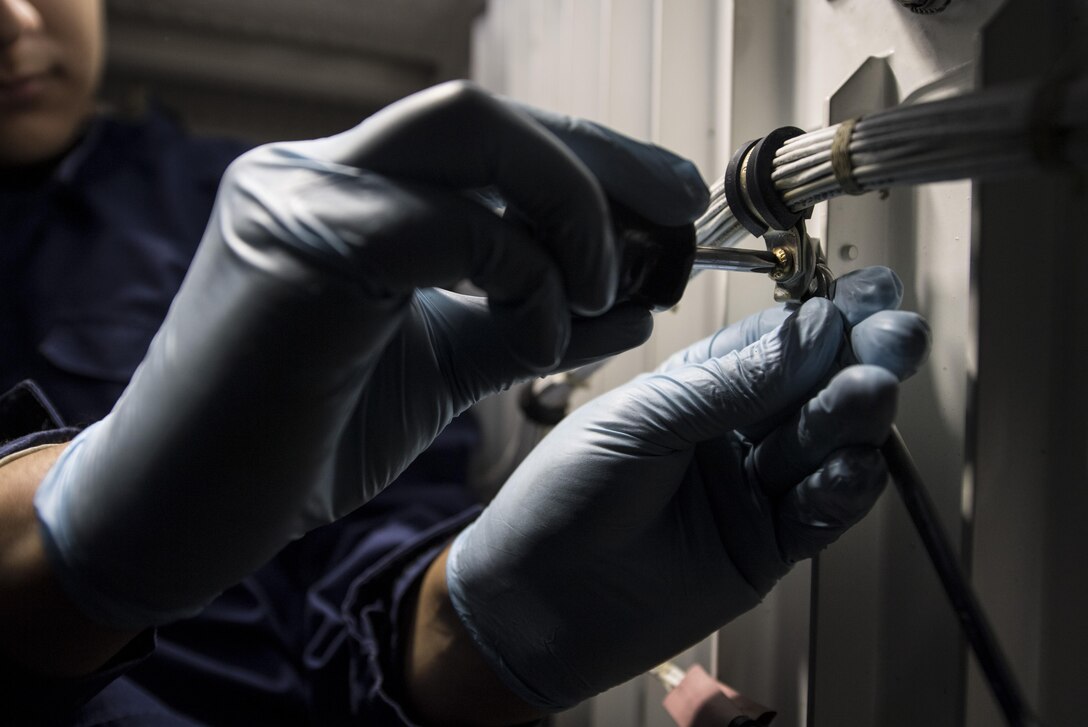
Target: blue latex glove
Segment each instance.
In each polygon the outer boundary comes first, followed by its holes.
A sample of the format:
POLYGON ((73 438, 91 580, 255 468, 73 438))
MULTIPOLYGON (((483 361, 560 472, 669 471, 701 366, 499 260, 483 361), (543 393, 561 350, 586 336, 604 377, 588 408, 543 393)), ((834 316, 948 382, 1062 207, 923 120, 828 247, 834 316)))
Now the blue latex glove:
POLYGON ((468 83, 451 83, 408 97, 337 137, 263 146, 236 160, 223 179, 213 215, 189 274, 150 350, 114 412, 78 436, 47 477, 35 498, 45 542, 60 580, 89 615, 110 626, 139 627, 188 615, 306 531, 351 511, 383 490, 453 417, 481 398, 542 371, 583 363, 637 345, 649 335, 649 312, 615 302, 617 269, 606 197, 614 191, 649 219, 671 224, 693 220, 706 205, 707 191, 691 162, 585 122, 534 113, 490 96, 468 83), (472 196, 478 188, 497 190, 530 226, 502 219, 472 196), (438 290, 465 278, 487 292, 487 300, 438 290))
POLYGON ((912 313, 885 310, 898 304, 901 286, 891 270, 874 267, 841 280, 834 301, 814 298, 789 315, 777 308, 729 328, 670 359, 659 372, 639 378, 583 406, 559 424, 528 457, 478 519, 452 545, 446 571, 452 604, 491 666, 520 698, 542 709, 563 709, 644 671, 683 650, 759 602, 791 565, 822 550, 868 511, 884 487, 887 469, 877 448, 889 432, 896 406, 897 375, 912 372, 928 354, 929 332, 924 320, 912 313), (864 363, 839 370, 845 332, 849 328, 861 351, 877 352, 882 366, 864 363))

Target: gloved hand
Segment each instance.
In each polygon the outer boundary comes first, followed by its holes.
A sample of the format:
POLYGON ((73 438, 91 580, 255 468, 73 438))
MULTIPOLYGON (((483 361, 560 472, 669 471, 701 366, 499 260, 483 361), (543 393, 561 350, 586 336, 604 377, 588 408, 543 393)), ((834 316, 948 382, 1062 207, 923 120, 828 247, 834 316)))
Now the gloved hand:
POLYGON ((542 371, 581 363, 637 345, 650 333, 649 312, 614 304, 617 273, 607 194, 666 225, 692 221, 706 205, 707 191, 691 163, 592 124, 526 111, 464 83, 451 83, 417 94, 389 107, 348 132, 324 139, 266 145, 243 156, 228 169, 195 262, 148 354, 113 413, 76 438, 39 489, 36 503, 47 547, 60 580, 90 616, 110 626, 139 627, 187 615, 269 558, 289 541, 360 506, 393 480, 451 419, 478 399, 542 371), (480 189, 499 192, 520 222, 505 221, 470 195, 480 189), (438 290, 467 278, 489 294, 486 300, 438 290))
POLYGON ((659 372, 638 378, 586 404, 561 422, 519 467, 479 518, 453 541, 445 576, 454 609, 491 666, 513 692, 531 705, 548 710, 568 707, 642 672, 690 646, 758 602, 793 564, 822 550, 868 511, 884 487, 886 468, 877 447, 888 434, 896 407, 897 376, 912 373, 928 353, 929 329, 917 314, 888 310, 898 304, 902 285, 889 269, 872 267, 838 281, 833 301, 813 298, 795 311, 771 310, 731 327, 671 358, 659 372), (848 328, 863 362, 838 370, 848 328), (866 362, 875 353, 881 366, 866 362))

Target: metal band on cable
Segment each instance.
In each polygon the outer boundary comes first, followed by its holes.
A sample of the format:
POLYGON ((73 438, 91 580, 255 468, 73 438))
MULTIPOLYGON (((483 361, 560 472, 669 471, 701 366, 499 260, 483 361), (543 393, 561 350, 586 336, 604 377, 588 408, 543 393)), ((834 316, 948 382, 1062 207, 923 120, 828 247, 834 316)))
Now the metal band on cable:
POLYGON ((833 139, 830 152, 832 169, 835 179, 845 193, 852 195, 858 195, 865 193, 854 176, 851 161, 849 155, 849 146, 854 128, 860 117, 854 117, 843 122, 839 125, 833 139))

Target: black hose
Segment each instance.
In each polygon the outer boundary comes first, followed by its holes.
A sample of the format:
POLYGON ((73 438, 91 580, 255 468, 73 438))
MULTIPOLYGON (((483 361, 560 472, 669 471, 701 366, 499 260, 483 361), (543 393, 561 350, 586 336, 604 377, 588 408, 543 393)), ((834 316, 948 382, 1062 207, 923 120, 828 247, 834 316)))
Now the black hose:
POLYGON ((892 432, 881 448, 892 477, 921 539, 937 572, 954 611, 1009 727, 1027 727, 1038 724, 1031 716, 1016 681, 1000 648, 993 631, 952 550, 937 517, 935 508, 922 482, 920 474, 897 428, 893 424, 892 432))

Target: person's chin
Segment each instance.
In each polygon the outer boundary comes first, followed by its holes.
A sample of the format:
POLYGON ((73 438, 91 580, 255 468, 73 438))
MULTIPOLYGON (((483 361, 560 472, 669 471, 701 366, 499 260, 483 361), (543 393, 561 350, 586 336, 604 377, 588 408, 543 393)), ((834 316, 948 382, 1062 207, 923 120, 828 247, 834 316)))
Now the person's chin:
POLYGON ((62 113, 44 104, 37 107, 26 106, 15 109, 0 107, 0 166, 14 166, 38 164, 60 156, 71 146, 85 124, 86 115, 69 112, 62 113))

